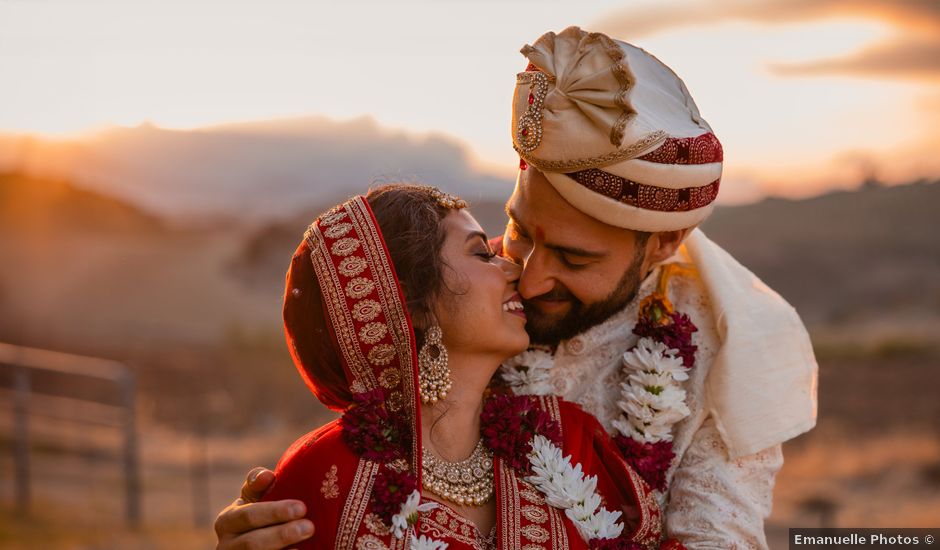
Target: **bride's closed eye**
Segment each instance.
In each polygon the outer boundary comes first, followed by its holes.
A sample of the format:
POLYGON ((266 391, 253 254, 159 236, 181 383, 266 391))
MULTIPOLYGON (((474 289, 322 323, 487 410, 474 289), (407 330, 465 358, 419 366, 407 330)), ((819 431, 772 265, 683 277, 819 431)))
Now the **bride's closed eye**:
POLYGON ((489 261, 496 257, 495 253, 487 249, 479 252, 475 252, 474 256, 475 255, 484 259, 484 260, 489 261))

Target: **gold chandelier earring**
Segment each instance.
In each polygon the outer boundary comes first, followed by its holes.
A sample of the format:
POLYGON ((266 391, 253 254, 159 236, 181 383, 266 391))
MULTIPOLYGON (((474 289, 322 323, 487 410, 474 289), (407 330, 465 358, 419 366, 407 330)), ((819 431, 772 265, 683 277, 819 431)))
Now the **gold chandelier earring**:
POLYGON ((442 332, 439 326, 433 325, 428 328, 425 334, 425 341, 418 353, 419 377, 419 387, 422 403, 435 403, 444 399, 451 388, 450 370, 448 366, 448 356, 446 348, 441 342, 442 332))

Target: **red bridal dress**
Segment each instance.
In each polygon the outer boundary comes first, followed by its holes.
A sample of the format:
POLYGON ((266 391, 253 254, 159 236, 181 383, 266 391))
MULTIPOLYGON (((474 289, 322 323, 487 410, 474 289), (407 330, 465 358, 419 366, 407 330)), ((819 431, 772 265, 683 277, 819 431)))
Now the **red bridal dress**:
MULTIPOLYGON (((332 352, 342 364, 350 397, 342 417, 300 438, 285 452, 276 469, 276 481, 263 500, 297 499, 303 501, 316 528, 314 537, 295 546, 305 549, 381 550, 390 549, 477 549, 682 548, 676 542, 661 540, 661 512, 651 489, 625 461, 614 443, 596 419, 575 405, 556 398, 494 394, 485 402, 481 422, 482 439, 492 453, 497 525, 492 533, 480 533, 474 523, 457 514, 445 501, 434 500, 421 493, 422 457, 416 340, 403 295, 379 228, 364 197, 356 197, 321 216, 308 230, 298 252, 310 257, 316 277, 314 303, 319 302, 323 325, 331 335, 332 352), (596 509, 608 512, 608 528, 614 519, 623 529, 593 537, 589 519, 578 524, 564 492, 547 489, 532 458, 538 437, 543 449, 557 449, 583 480, 596 476, 596 486, 581 484, 584 495, 566 495, 573 501, 600 497, 596 509)), ((294 352, 295 363, 311 390, 320 398, 330 392, 329 404, 336 407, 336 393, 294 352)), ((294 297, 289 287, 286 300, 294 297)))

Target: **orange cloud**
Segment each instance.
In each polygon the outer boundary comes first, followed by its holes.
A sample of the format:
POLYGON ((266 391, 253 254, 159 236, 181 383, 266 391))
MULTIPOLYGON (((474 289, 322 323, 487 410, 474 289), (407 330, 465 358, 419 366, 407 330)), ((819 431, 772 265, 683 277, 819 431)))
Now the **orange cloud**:
POLYGON ((682 5, 660 6, 640 11, 629 11, 604 18, 599 27, 610 34, 632 40, 639 36, 652 34, 679 27, 697 26, 730 21, 746 21, 767 24, 785 24, 832 18, 861 17, 887 22, 898 29, 898 34, 885 42, 873 45, 844 57, 818 60, 799 64, 772 64, 772 69, 781 75, 849 74, 891 78, 940 79, 940 2, 932 0, 771 0, 760 2, 749 0, 723 0, 682 5))

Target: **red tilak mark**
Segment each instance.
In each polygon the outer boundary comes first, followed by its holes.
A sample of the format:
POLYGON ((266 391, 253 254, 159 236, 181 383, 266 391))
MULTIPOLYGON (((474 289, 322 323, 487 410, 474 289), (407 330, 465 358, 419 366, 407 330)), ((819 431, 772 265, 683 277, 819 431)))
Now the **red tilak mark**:
POLYGON ((536 226, 536 228, 535 237, 537 241, 544 241, 545 237, 545 235, 544 231, 541 226, 536 226))

